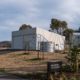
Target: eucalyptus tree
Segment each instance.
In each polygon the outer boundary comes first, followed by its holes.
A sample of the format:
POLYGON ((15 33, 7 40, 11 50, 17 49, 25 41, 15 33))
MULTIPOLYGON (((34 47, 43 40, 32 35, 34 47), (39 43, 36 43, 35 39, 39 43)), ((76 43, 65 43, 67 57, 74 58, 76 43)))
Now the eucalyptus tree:
POLYGON ((22 24, 19 29, 19 30, 23 30, 28 29, 33 27, 31 25, 23 24, 22 24))
POLYGON ((57 33, 59 33, 59 31, 60 21, 57 19, 51 19, 51 22, 50 27, 52 30, 56 30, 57 33))
POLYGON ((65 31, 68 27, 68 25, 66 21, 61 21, 61 33, 63 36, 64 29, 65 31))
POLYGON ((71 43, 72 37, 74 30, 72 29, 67 28, 67 30, 66 28, 63 32, 64 37, 65 36, 66 41, 68 44, 71 43))
POLYGON ((55 31, 59 34, 63 34, 63 32, 67 27, 67 22, 66 21, 62 21, 58 19, 53 19, 55 18, 51 19, 50 29, 51 28, 53 30, 57 30, 55 31))

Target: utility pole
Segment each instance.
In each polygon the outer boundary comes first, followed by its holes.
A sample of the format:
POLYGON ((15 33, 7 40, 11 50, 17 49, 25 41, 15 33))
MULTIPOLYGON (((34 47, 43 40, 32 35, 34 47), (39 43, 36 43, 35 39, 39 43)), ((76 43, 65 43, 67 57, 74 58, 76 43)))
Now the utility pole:
POLYGON ((39 45, 39 41, 38 43, 38 53, 37 57, 39 60, 39 50, 40 46, 39 45))

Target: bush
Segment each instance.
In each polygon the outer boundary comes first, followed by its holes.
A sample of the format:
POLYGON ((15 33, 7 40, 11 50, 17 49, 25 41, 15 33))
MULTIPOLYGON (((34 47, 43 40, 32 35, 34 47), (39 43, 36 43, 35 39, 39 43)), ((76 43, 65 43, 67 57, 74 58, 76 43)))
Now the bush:
POLYGON ((62 71, 65 72, 72 72, 71 66, 70 65, 66 65, 62 67, 62 71))

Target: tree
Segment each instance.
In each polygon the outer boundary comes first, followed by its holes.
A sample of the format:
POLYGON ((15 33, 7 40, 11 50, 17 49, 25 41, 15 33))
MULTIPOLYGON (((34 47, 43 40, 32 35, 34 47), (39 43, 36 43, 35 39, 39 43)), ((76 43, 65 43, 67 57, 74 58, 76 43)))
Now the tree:
POLYGON ((65 29, 67 28, 67 22, 66 21, 62 21, 61 24, 62 24, 62 28, 65 29))
POLYGON ((28 29, 33 27, 30 25, 22 24, 20 28, 19 29, 19 30, 23 30, 28 29))
POLYGON ((75 47, 71 48, 70 52, 67 57, 68 61, 69 62, 72 69, 72 70, 77 72, 78 70, 79 65, 78 64, 79 56, 78 58, 80 50, 79 48, 78 50, 78 48, 74 46, 75 47))
POLYGON ((63 31, 63 35, 65 36, 66 41, 68 44, 72 42, 71 41, 73 33, 73 29, 70 29, 68 28, 63 31))
POLYGON ((51 28, 53 30, 57 30, 55 31, 59 34, 62 34, 63 32, 67 27, 67 22, 65 21, 61 21, 57 19, 51 19, 50 29, 51 28))
POLYGON ((58 31, 60 23, 57 19, 51 19, 51 22, 50 27, 52 30, 56 30, 58 34, 58 31))
POLYGON ((64 30, 68 28, 67 23, 66 21, 61 21, 61 34, 63 35, 64 30))

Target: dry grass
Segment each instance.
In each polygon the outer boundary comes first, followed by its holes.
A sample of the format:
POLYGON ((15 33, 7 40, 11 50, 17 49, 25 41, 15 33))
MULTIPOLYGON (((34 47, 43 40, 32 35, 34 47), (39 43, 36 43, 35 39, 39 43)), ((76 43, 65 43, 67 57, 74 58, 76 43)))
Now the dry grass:
MULTIPOLYGON (((66 54, 54 53, 45 53, 44 58, 46 59, 42 60, 36 60, 37 56, 38 53, 36 51, 32 51, 28 52, 31 54, 24 54, 24 51, 17 51, 13 52, 7 51, 2 51, 1 53, 0 51, 1 56, 0 54, 0 68, 3 68, 7 70, 7 71, 11 71, 15 73, 16 72, 18 71, 19 73, 24 71, 25 72, 32 72, 39 71, 43 70, 41 71, 46 70, 46 62, 52 60, 56 59, 65 61, 65 58, 63 58, 67 55, 66 54)), ((42 58, 43 53, 40 52, 40 58, 42 58)))

